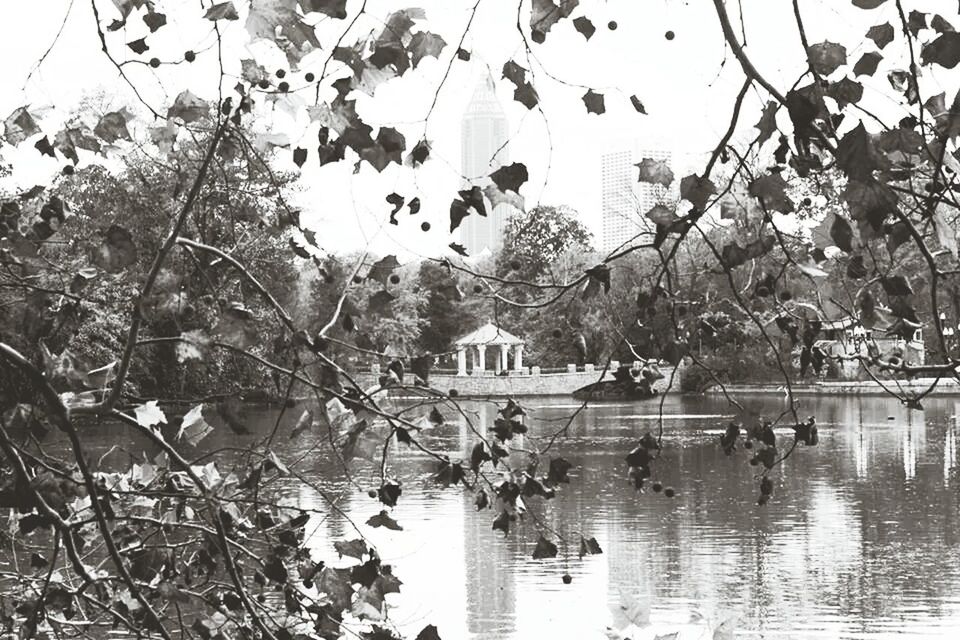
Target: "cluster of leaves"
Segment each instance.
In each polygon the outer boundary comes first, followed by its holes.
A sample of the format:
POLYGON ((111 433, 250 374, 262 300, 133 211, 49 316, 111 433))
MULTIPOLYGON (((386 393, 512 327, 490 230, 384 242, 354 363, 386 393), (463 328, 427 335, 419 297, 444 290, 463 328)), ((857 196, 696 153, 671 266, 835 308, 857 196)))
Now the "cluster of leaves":
MULTIPOLYGON (((806 70, 783 95, 755 69, 736 36, 723 2, 714 3, 724 36, 746 76, 729 129, 702 170, 678 178, 667 163, 646 157, 637 166, 639 178, 665 196, 645 214, 651 232, 619 254, 650 250, 619 274, 611 256, 587 261, 566 250, 589 240, 561 209, 535 208, 512 222, 509 246, 490 278, 447 260, 418 284, 393 256, 361 261, 352 272, 323 253, 316 235, 290 206, 269 158, 278 148, 298 168, 353 162, 356 170, 415 169, 431 159, 432 142, 365 117, 361 97, 435 59, 470 60, 463 46, 448 54, 445 39, 427 29, 423 10, 401 8, 352 45, 347 11, 346 0, 254 0, 239 10, 230 0, 182 10, 213 27, 221 72, 218 105, 184 89, 162 108, 145 102, 128 72, 137 61, 153 71, 208 54, 197 47, 162 61, 158 33, 178 22, 150 0, 113 0, 118 14, 108 23, 92 3, 101 47, 154 120, 143 136, 133 110, 113 107, 51 126, 27 104, 4 119, 4 141, 63 164, 60 184, 3 197, 0 213, 2 289, 24 297, 18 317, 3 311, 3 505, 18 511, 18 539, 52 539, 54 553, 34 558, 14 619, 32 636, 42 624, 65 629, 82 610, 89 622, 170 636, 159 613, 196 605, 181 626, 201 637, 290 637, 305 630, 321 637, 394 638, 384 620, 388 596, 401 584, 362 539, 337 544, 350 566, 334 567, 314 558, 302 543, 309 516, 270 503, 268 482, 296 474, 271 451, 273 434, 231 470, 220 460, 195 465, 183 457, 208 437, 212 409, 235 433, 246 436, 235 398, 169 420, 155 403, 139 401, 130 390, 168 390, 172 380, 144 383, 228 352, 272 376, 278 392, 298 385, 316 395, 317 408, 304 410, 291 434, 326 430, 343 462, 357 457, 380 463, 382 481, 374 496, 383 506, 366 524, 401 531, 392 514, 404 490, 388 472, 391 437, 437 459, 436 483, 473 491, 478 509, 494 510, 493 528, 508 533, 531 499, 550 500, 569 478, 570 462, 554 456, 544 476, 537 457, 511 465, 529 434, 522 407, 509 401, 465 462, 428 450, 419 433, 445 423, 437 408, 414 423, 379 398, 414 374, 415 387, 429 382, 429 360, 456 330, 437 316, 467 309, 461 285, 470 283, 520 326, 518 309, 547 309, 526 317, 540 357, 568 338, 582 360, 591 356, 656 357, 676 364, 695 357, 702 368, 702 345, 723 358, 750 342, 790 383, 792 352, 798 351, 800 375, 820 372, 829 358, 817 344, 822 320, 838 314, 905 340, 932 318, 941 361, 926 369, 870 350, 861 364, 899 372, 957 373, 942 330, 940 294, 959 270, 956 232, 959 98, 927 93, 926 79, 960 65, 960 39, 945 17, 898 8, 903 28, 874 24, 863 36, 872 43, 851 67, 843 43, 808 43, 797 9, 806 70), (92 468, 72 421, 82 415, 119 420, 164 452, 120 472, 92 468), (323 284, 323 317, 304 327, 288 313, 291 257, 305 261, 323 284), (905 116, 874 134, 860 77, 877 75, 881 68, 905 116), (283 55, 289 68, 269 74, 262 56, 223 61, 223 35, 246 9, 243 28, 250 43, 283 55), (340 348, 367 356, 392 355, 380 387, 362 390, 350 381, 340 348), (149 138, 150 155, 121 177, 136 188, 109 191, 110 178, 82 166, 106 156, 130 155, 149 138), (746 154, 728 144, 752 84, 769 94, 746 154), (24 429, 38 440, 54 429, 68 439, 74 459, 65 465, 12 440, 6 430, 24 429), (296 142, 270 123, 273 112, 304 122, 317 143, 296 142), (94 579, 80 554, 95 536, 103 537, 105 574, 94 579), (262 615, 262 606, 279 593, 283 621, 262 615), (70 351, 99 339, 115 357, 84 348, 84 361, 70 351), (736 166, 725 185, 713 170, 733 157, 736 166), (328 43, 318 36, 327 22, 345 24, 328 43), (906 68, 887 50, 895 41, 911 58, 906 68), (820 222, 810 235, 783 220, 820 222), (719 227, 700 227, 719 203, 719 227), (158 367, 142 371, 145 347, 158 367), (114 60, 117 50, 136 56, 122 65, 114 60), (240 80, 227 89, 225 68, 240 80), (7 342, 33 351, 24 359, 7 342), (564 301, 564 317, 549 306, 564 301), (665 201, 675 187, 681 202, 665 201)), ((744 428, 753 466, 760 466, 760 505, 774 492, 770 471, 798 445, 819 443, 814 421, 801 422, 789 396, 795 440, 784 448, 771 421, 731 422, 719 441, 731 456, 744 428)), ((505 203, 522 211, 530 167, 517 161, 459 187, 449 206, 450 230, 505 203)), ((589 42, 598 31, 577 0, 534 0, 518 29, 528 54, 567 22, 589 42)), ((501 76, 519 106, 540 109, 536 55, 505 61, 501 76)), ((661 452, 660 439, 648 433, 626 457, 631 483, 641 490, 661 452)), ((393 224, 404 207, 412 217, 434 194, 395 191, 385 198, 393 224)), ((603 115, 610 95, 589 87, 579 98, 588 114, 603 115)), ((534 559, 557 556, 551 532, 539 522, 534 559)), ((600 552, 597 540, 581 538, 581 556, 600 552)), ((852 0, 869 12, 888 0, 852 0)), ((221 379, 233 372, 222 366, 209 377, 221 379)), ((420 640, 438 637, 428 625, 420 640)))
MULTIPOLYGON (((780 457, 777 448, 777 438, 772 421, 759 419, 752 421, 751 426, 744 430, 742 424, 736 421, 729 422, 719 437, 721 447, 726 455, 733 455, 737 447, 737 442, 743 433, 744 438, 743 448, 753 453, 748 462, 752 466, 763 466, 763 470, 759 475, 759 492, 758 505, 763 506, 768 502, 773 493, 773 482, 768 473, 790 453, 780 457)), ((815 419, 812 415, 807 421, 794 424, 794 439, 790 451, 799 444, 807 446, 816 446, 820 441, 815 419)))

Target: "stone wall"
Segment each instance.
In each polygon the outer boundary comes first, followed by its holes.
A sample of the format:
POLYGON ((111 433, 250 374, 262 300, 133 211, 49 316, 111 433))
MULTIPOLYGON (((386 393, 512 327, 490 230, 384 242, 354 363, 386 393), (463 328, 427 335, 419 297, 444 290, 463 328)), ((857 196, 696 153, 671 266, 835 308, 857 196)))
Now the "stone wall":
MULTIPOLYGON (((890 397, 889 392, 875 382, 871 381, 824 381, 794 384, 792 388, 795 395, 818 395, 822 396, 839 395, 874 395, 890 397)), ((896 382, 889 380, 882 380, 886 385, 901 393, 925 393, 934 382, 934 378, 915 378, 910 380, 903 379, 896 382)), ((726 391, 731 394, 746 393, 771 394, 783 396, 785 392, 783 384, 741 384, 739 385, 725 385, 726 391)), ((951 379, 941 379, 931 395, 960 396, 960 384, 951 379)), ((723 390, 717 385, 705 390, 706 394, 722 394, 723 390)))
MULTIPOLYGON (((523 373, 511 371, 508 376, 498 376, 488 371, 480 375, 473 374, 463 376, 447 373, 431 373, 429 383, 429 387, 445 392, 455 390, 460 397, 554 396, 569 395, 579 388, 600 381, 602 370, 590 365, 578 368, 570 365, 567 372, 551 373, 540 373, 539 367, 532 367, 523 373)), ((377 386, 380 375, 380 371, 371 371, 351 374, 361 387, 366 388, 377 386)), ((661 371, 665 377, 653 386, 660 392, 666 389, 673 367, 662 367, 661 371)), ((609 370, 603 380, 613 380, 612 375, 609 370)), ((679 379, 674 381, 674 390, 679 390, 679 379)))

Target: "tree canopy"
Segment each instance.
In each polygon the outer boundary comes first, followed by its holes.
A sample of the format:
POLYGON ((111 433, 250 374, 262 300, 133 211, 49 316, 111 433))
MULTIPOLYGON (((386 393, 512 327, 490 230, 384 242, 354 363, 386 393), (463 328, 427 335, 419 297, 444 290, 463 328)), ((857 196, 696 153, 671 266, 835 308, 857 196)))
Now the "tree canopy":
MULTIPOLYGON (((828 364, 817 344, 825 320, 842 316, 902 339, 926 326, 931 357, 921 365, 880 349, 850 356, 869 379, 929 375, 929 387, 921 393, 887 389, 915 409, 943 378, 957 378, 960 358, 944 327, 959 320, 957 225, 960 37, 947 17, 902 0, 851 0, 843 9, 873 24, 860 33, 812 35, 804 1, 763 26, 781 41, 786 79, 771 75, 745 42, 749 8, 718 0, 703 5, 722 45, 708 62, 739 88, 730 103, 703 107, 730 117, 697 170, 678 176, 663 160, 641 158, 636 180, 678 190, 679 204, 648 209, 649 227, 610 255, 575 251, 590 239, 567 210, 537 204, 533 177, 550 170, 525 157, 480 176, 458 176, 452 189, 421 187, 417 177, 445 161, 430 122, 450 72, 484 46, 470 32, 482 2, 465 3, 465 24, 443 28, 418 7, 376 12, 362 0, 264 0, 182 3, 153 0, 92 0, 91 41, 126 87, 98 108, 53 114, 24 100, 3 122, 5 188, 0 216, 0 404, 1 502, 16 520, 11 543, 37 570, 13 582, 2 615, 25 636, 117 626, 134 635, 265 638, 398 638, 385 610, 401 581, 360 533, 322 552, 305 544, 309 510, 284 505, 272 490, 282 481, 317 490, 326 513, 338 510, 337 500, 303 478, 298 461, 276 456, 276 437, 308 438, 347 473, 364 459, 377 471, 366 526, 403 530, 394 509, 403 498, 396 447, 413 447, 432 459, 437 486, 470 492, 495 529, 514 536, 522 516, 536 525, 533 560, 557 556, 566 533, 525 507, 564 491, 572 464, 550 452, 564 425, 548 440, 517 442, 527 432, 521 403, 503 400, 493 424, 479 424, 459 406, 456 390, 430 388, 431 363, 465 321, 486 312, 525 329, 544 358, 660 358, 723 382, 732 354, 750 341, 787 389, 784 413, 762 416, 746 401, 727 395, 738 418, 723 425, 719 445, 730 455, 748 447, 759 508, 774 498, 772 477, 784 460, 819 442, 815 420, 799 416, 792 385, 828 364), (432 231, 420 208, 439 206, 447 215, 430 263, 402 266, 395 255, 344 257, 296 206, 297 178, 325 177, 337 168, 378 185, 382 224, 432 231), (298 391, 309 396, 291 429, 277 427, 243 451, 198 449, 215 427, 245 434, 236 380, 241 365, 270 380, 284 413, 298 391), (453 234, 469 216, 485 216, 503 202, 525 210, 510 223, 508 248, 496 265, 476 265, 453 234), (155 452, 112 469, 90 450, 77 425, 111 420, 155 452), (445 422, 444 412, 464 417, 476 442, 464 459, 423 445, 421 430, 445 422), (352 376, 362 357, 388 361, 380 386, 363 389, 352 376), (45 184, 21 186, 38 161, 57 168, 45 184), (71 457, 57 460, 42 445, 44 437, 63 437, 71 457), (399 388, 430 400, 400 409, 389 395, 399 388), (389 114, 408 107, 423 111, 413 123, 389 114), (402 85, 416 97, 409 106, 391 93, 402 85)), ((565 0, 516 2, 517 22, 499 27, 512 52, 495 65, 495 82, 521 112, 546 122, 554 100, 594 119, 629 110, 633 119, 650 117, 637 85, 570 80, 545 60, 559 49, 583 56, 618 25, 613 5, 565 0)), ((645 493, 663 461, 663 420, 625 452, 620 473, 628 489, 645 493)), ((602 552, 595 539, 574 539, 581 557, 602 552)), ((604 61, 621 79, 639 74, 614 59, 604 61)), ((439 638, 438 629, 427 623, 416 638, 439 638)))

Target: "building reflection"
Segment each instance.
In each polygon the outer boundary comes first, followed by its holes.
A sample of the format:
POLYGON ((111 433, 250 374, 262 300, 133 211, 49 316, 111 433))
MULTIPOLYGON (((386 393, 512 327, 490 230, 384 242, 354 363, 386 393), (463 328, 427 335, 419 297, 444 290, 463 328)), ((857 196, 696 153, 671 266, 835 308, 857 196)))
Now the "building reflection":
MULTIPOLYGON (((492 529, 492 522, 496 515, 491 508, 478 513, 472 506, 472 499, 468 495, 464 500, 465 505, 463 519, 465 589, 466 593, 466 625, 468 633, 481 636, 495 629, 505 636, 513 631, 516 612, 516 576, 515 559, 508 539, 504 538, 503 533, 492 529)), ((472 424, 472 428, 462 416, 458 421, 458 436, 460 450, 467 456, 477 440, 473 429, 482 434, 486 433, 496 418, 498 407, 493 402, 476 402, 466 407, 466 412, 472 424)))
MULTIPOLYGON (((645 405, 598 407, 582 414, 552 452, 574 462, 573 481, 550 502, 531 501, 531 508, 572 542, 555 560, 531 561, 530 554, 537 534, 530 517, 513 526, 509 537, 492 530, 493 511, 475 512, 471 496, 429 483, 429 460, 419 470, 421 481, 406 482, 399 520, 407 529, 383 546, 395 556, 411 602, 433 594, 431 618, 443 620, 463 638, 602 637, 603 627, 617 620, 622 597, 649 604, 654 627, 643 637, 672 632, 696 610, 718 617, 738 613, 751 634, 768 637, 850 637, 882 633, 886 623, 908 630, 922 624, 939 628, 960 621, 954 594, 960 589, 960 566, 943 560, 960 552, 960 520, 957 516, 955 488, 950 485, 957 462, 956 448, 960 403, 931 397, 924 412, 909 410, 893 400, 876 397, 810 398, 808 408, 822 426, 818 447, 800 447, 775 473, 775 499, 762 508, 756 506, 757 480, 743 449, 728 458, 716 444, 718 406, 709 399, 685 399, 672 409, 689 417, 667 421, 664 460, 657 462, 656 478, 679 491, 677 499, 633 492, 626 482, 622 451, 656 423, 645 416, 656 409, 645 405), (604 555, 578 560, 576 550, 579 533, 598 538, 604 555), (574 583, 564 586, 559 577, 569 570, 574 583)), ((431 434, 443 451, 468 455, 477 437, 462 419, 457 426, 431 434)), ((497 405, 480 401, 467 406, 476 429, 484 434, 496 418, 497 405)), ((336 539, 354 536, 339 518, 321 521, 317 538, 336 539)), ((344 505, 367 517, 372 505, 356 491, 344 505)), ((301 506, 327 507, 317 495, 303 490, 296 498, 301 506)), ((561 423, 545 422, 530 430, 533 435, 554 431, 561 423)), ((530 415, 554 417, 564 412, 536 409, 530 415)))
POLYGON ((956 437, 958 421, 960 421, 960 403, 954 403, 953 416, 948 420, 944 440, 944 451, 943 474, 944 484, 949 483, 950 478, 957 463, 957 452, 956 437))
POLYGON ((907 428, 903 432, 901 442, 901 448, 903 463, 904 475, 907 480, 913 480, 916 474, 917 452, 920 446, 919 436, 922 431, 917 429, 913 419, 914 411, 908 414, 907 428))

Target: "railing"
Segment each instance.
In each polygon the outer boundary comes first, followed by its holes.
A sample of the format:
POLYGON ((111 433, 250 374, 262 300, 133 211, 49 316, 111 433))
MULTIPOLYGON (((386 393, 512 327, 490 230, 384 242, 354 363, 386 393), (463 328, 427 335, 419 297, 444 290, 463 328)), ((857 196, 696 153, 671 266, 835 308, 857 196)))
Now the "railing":
MULTIPOLYGON (((524 366, 522 372, 512 368, 507 369, 506 376, 532 376, 550 374, 597 373, 602 371, 603 367, 590 363, 578 366, 573 364, 569 364, 563 367, 550 367, 524 366)), ((479 371, 468 366, 466 375, 475 376, 493 376, 500 375, 494 369, 489 368, 479 371)), ((452 376, 460 374, 457 368, 434 368, 430 371, 436 375, 448 375, 452 376)), ((370 367, 369 372, 375 374, 380 374, 384 369, 376 363, 370 367)), ((612 373, 622 364, 617 361, 612 361, 607 371, 612 373)), ((637 362, 632 364, 638 368, 642 367, 645 363, 637 362)), ((661 361, 660 366, 668 364, 661 361)))

